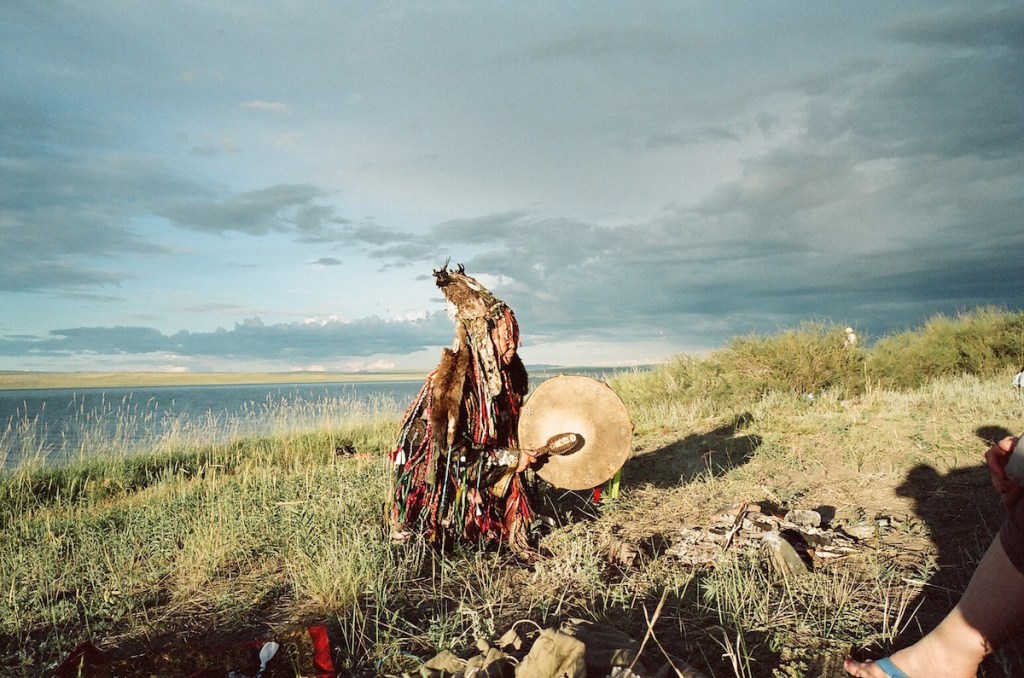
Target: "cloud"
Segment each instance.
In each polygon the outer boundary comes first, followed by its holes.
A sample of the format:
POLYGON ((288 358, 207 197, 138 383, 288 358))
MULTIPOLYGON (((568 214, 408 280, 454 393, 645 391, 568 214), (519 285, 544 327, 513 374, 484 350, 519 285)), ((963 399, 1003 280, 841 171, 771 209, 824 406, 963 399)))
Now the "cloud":
POLYGON ((899 20, 889 30, 887 34, 897 39, 924 46, 945 46, 979 48, 1001 46, 1024 51, 1024 8, 1017 3, 1000 6, 978 6, 967 4, 944 9, 899 20))
POLYGON ((78 153, 55 150, 66 145, 81 147, 94 142, 88 128, 80 135, 75 125, 58 125, 24 104, 4 102, 0 107, 0 128, 10 131, 0 137, 0 239, 0 291, 24 291, 118 284, 132 275, 96 261, 95 257, 112 257, 117 255, 164 256, 169 251, 138 234, 131 222, 144 210, 146 201, 184 192, 202 193, 204 189, 167 169, 162 163, 148 158, 111 153, 78 153))
POLYGON ((74 261, 61 261, 58 256, 38 257, 33 260, 12 260, 0 261, 0 291, 15 292, 30 292, 53 288, 62 288, 68 290, 77 290, 94 287, 115 286, 130 277, 129 274, 95 268, 78 264, 74 261))
POLYGON ((295 132, 283 132, 277 136, 274 142, 274 146, 278 148, 296 148, 302 145, 301 139, 301 135, 295 132))
POLYGON ((686 147, 707 142, 729 141, 738 142, 742 140, 737 132, 721 126, 705 126, 698 129, 684 133, 664 132, 649 134, 643 145, 650 150, 661 150, 676 147, 686 147))
POLYGON ((239 103, 239 108, 245 109, 256 110, 263 112, 278 113, 285 113, 290 111, 290 107, 286 104, 279 102, 271 102, 259 100, 253 100, 239 103))
POLYGON ((235 194, 223 199, 197 199, 168 202, 156 212, 181 228, 210 233, 234 231, 258 236, 273 232, 282 232, 299 229, 314 230, 321 227, 320 219, 324 214, 323 210, 315 204, 315 200, 324 196, 323 190, 307 185, 278 185, 262 189, 235 194))
POLYGON ((199 232, 220 234, 234 232, 254 236, 263 236, 273 233, 293 234, 297 242, 308 244, 339 242, 359 243, 366 240, 366 233, 379 229, 372 225, 352 225, 349 219, 337 215, 335 208, 320 202, 330 195, 322 189, 311 185, 293 184, 281 184, 216 198, 188 197, 163 201, 153 206, 154 213, 168 220, 176 227, 199 232))
POLYGON ((816 143, 847 143, 851 150, 872 157, 940 156, 945 157, 1019 158, 1024 151, 1024 110, 1019 104, 1024 94, 1024 7, 983 7, 962 6, 898 21, 886 34, 918 48, 903 67, 883 69, 880 64, 862 77, 837 81, 809 107, 808 136, 816 143))
MULTIPOLYGON (((193 178, 156 157, 96 150, 92 147, 107 143, 93 127, 56 119, 23 102, 7 100, 0 105, 0 128, 9 131, 0 137, 0 247, 6 255, 0 259, 0 291, 79 290, 90 287, 116 285, 138 276, 127 266, 120 271, 116 261, 140 258, 170 258, 177 251, 155 241, 139 226, 144 220, 162 217, 178 228, 213 234, 233 232, 257 236, 283 232, 304 243, 360 241, 363 236, 350 234, 344 227, 350 222, 325 203, 329 192, 311 185, 283 184, 227 195, 215 185, 193 178)), ((222 140, 192 151, 211 155, 238 149, 230 141, 222 140)))
MULTIPOLYGON (((206 282, 216 269, 253 274, 207 301, 218 311, 265 309, 242 292, 263 283, 281 293, 313 294, 303 277, 352 276, 343 305, 391 293, 379 307, 410 313, 427 293, 441 306, 428 272, 449 258, 489 284, 516 311, 527 343, 631 340, 642 346, 664 336, 682 348, 825 316, 871 334, 978 303, 1024 305, 1009 255, 1024 246, 1024 77, 1024 9, 1017 4, 955 3, 909 15, 900 5, 863 13, 821 5, 798 14, 767 12, 764 23, 749 29, 729 11, 646 7, 629 21, 601 10, 582 23, 566 8, 542 16, 527 9, 465 10, 456 24, 445 6, 406 9, 385 19, 369 9, 327 22, 294 12, 287 31, 261 16, 290 46, 315 44, 338 51, 286 49, 239 60, 233 48, 211 44, 207 70, 185 72, 181 82, 143 82, 118 50, 89 42, 86 49, 58 46, 60 58, 34 54, 52 71, 23 69, 44 84, 35 107, 11 95, 0 107, 0 290, 85 295, 100 287, 133 287, 154 259, 181 261, 206 282), (171 243, 230 242, 231 261, 183 257, 171 243), (95 57, 92 71, 63 67, 78 52, 95 57), (159 135, 181 140, 175 155, 161 153, 159 135), (413 279, 428 292, 385 289, 413 279), (234 117, 191 119, 192 111, 220 111, 234 117), (170 130, 151 124, 153 119, 184 121, 170 130), (99 95, 71 95, 100 81, 99 95), (281 101, 252 98, 254 92, 273 92, 281 101), (345 68, 322 69, 324 58, 345 68)), ((353 326, 333 321, 324 333, 307 335, 297 326, 244 323, 222 333, 177 333, 136 327, 116 341, 117 328, 74 328, 34 339, 8 337, 7 350, 79 351, 136 350, 230 353, 220 334, 255 354, 255 336, 285 361, 283 351, 307 352, 332 330, 363 352, 371 348, 353 326)), ((368 320, 366 326, 393 348, 420 346, 404 335, 414 325, 368 320)), ((123 14, 99 6, 99 35, 119 34, 123 14)), ((185 27, 196 15, 163 8, 156 26, 185 27)), ((308 315, 336 311, 333 301, 310 303, 308 315)), ((219 8, 200 10, 208 27, 224 16, 219 8)), ((97 324, 146 325, 126 314, 97 324)), ((134 39, 144 43, 175 34, 165 28, 134 39)), ((436 331, 429 340, 446 345, 450 331, 436 331)))
POLYGON ((562 37, 540 42, 528 50, 531 57, 547 59, 576 59, 588 62, 595 59, 619 60, 624 56, 643 59, 652 59, 679 52, 691 43, 686 34, 643 25, 627 25, 612 27, 592 27, 582 26, 567 37, 562 37))
POLYGON ((0 338, 0 355, 13 356, 23 355, 56 357, 80 354, 121 355, 163 354, 167 356, 300 361, 321 361, 394 354, 406 354, 449 343, 452 335, 452 323, 442 311, 418 319, 390 320, 373 317, 351 322, 332 320, 316 323, 265 324, 259 317, 246 319, 229 330, 222 328, 212 332, 181 332, 166 334, 149 327, 79 327, 53 330, 43 337, 8 336, 0 338))
POLYGON ((189 152, 195 155, 205 157, 213 157, 223 153, 239 153, 240 149, 234 141, 230 139, 225 138, 223 139, 208 139, 201 142, 190 147, 189 152))

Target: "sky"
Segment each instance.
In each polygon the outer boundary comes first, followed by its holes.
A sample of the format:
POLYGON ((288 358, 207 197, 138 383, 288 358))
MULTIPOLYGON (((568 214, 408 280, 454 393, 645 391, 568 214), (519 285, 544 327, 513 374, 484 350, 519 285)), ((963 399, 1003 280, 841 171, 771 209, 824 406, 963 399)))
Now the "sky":
POLYGON ((991 306, 1019 312, 1024 298, 1024 3, 916 1, 742 3, 727 1, 634 2, 225 0, 6 0, 0 3, 0 370, 325 371, 430 370, 455 335, 431 272, 450 261, 491 289, 517 315, 526 365, 617 366, 656 363, 678 354, 703 354, 751 332, 767 336, 809 321, 851 326, 865 339, 913 328, 932 316, 991 306))

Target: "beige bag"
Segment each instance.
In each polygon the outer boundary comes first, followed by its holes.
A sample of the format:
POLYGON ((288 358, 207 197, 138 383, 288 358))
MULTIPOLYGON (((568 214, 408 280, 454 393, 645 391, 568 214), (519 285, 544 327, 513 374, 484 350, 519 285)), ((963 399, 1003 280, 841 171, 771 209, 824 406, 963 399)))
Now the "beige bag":
POLYGON ((634 663, 641 644, 621 631, 581 619, 570 619, 561 625, 560 631, 575 638, 585 645, 585 661, 588 674, 594 676, 607 676, 614 667, 627 667, 634 663))
POLYGON ((582 642, 568 635, 552 629, 544 629, 534 642, 529 653, 521 662, 515 672, 516 678, 585 678, 586 674, 585 658, 584 657, 586 648, 582 642))

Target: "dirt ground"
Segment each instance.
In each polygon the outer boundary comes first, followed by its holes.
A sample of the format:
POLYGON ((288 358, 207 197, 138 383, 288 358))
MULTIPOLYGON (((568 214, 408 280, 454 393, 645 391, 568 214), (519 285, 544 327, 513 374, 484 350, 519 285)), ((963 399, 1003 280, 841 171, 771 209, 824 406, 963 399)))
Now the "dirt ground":
MULTIPOLYGON (((980 462, 942 473, 924 463, 908 469, 897 483, 865 481, 864 476, 842 468, 813 463, 800 470, 797 485, 815 491, 793 496, 801 508, 818 511, 827 525, 850 525, 884 518, 889 526, 876 546, 907 562, 934 562, 935 566, 921 593, 908 607, 916 611, 915 619, 893 643, 893 648, 910 644, 941 619, 957 601, 977 561, 1002 522, 1002 511, 991 489, 988 472, 980 462)), ((706 433, 684 436, 651 436, 635 440, 635 452, 624 469, 622 492, 642 489, 655 509, 637 509, 632 522, 622 527, 622 537, 639 541, 661 538, 667 541, 683 525, 710 521, 715 512, 708 498, 679 490, 705 474, 722 474, 751 462, 761 442, 743 417, 706 433)), ((230 637, 211 635, 185 643, 171 639, 150 644, 146 652, 85 653, 83 662, 71 662, 63 675, 99 678, 176 675, 203 678, 256 676, 259 649, 267 639, 280 642, 281 650, 262 675, 269 678, 336 675, 325 670, 317 671, 313 645, 305 628, 296 625, 283 631, 265 628, 230 637)), ((762 489, 770 484, 778 495, 779 478, 771 482, 730 485, 731 494, 715 497, 720 507, 745 501, 763 503, 769 510, 781 508, 778 497, 762 489)), ((1003 431, 978 429, 979 447, 983 449, 990 439, 997 439, 1003 431)), ((833 665, 817 675, 843 675, 840 656, 833 665)), ((982 676, 1010 675, 987 661, 982 676)))

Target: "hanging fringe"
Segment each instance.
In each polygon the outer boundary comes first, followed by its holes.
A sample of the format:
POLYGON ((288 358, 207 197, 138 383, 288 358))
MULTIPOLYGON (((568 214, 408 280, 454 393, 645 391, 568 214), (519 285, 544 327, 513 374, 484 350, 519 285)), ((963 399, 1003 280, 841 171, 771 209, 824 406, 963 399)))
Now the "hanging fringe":
POLYGON ((514 473, 516 456, 506 452, 518 449, 517 432, 519 413, 527 388, 526 372, 517 354, 519 330, 512 310, 474 280, 460 271, 435 273, 446 296, 456 304, 456 340, 451 349, 444 349, 440 363, 428 377, 405 414, 397 443, 389 457, 393 467, 388 513, 393 532, 406 536, 411 529, 422 533, 429 542, 439 543, 449 536, 465 542, 507 542, 517 553, 528 551, 527 529, 534 516, 522 476, 514 473))

